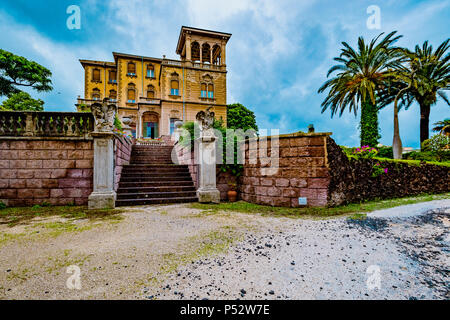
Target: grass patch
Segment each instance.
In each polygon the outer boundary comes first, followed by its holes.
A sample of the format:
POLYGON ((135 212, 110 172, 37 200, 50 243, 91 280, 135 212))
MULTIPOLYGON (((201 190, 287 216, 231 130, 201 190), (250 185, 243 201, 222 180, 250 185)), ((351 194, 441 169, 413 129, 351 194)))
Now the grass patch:
POLYGON ((197 209, 206 210, 209 214, 223 212, 239 212, 253 214, 257 214, 273 216, 300 217, 327 217, 357 213, 369 212, 375 210, 391 208, 397 206, 429 201, 435 200, 450 199, 450 193, 436 195, 423 195, 412 197, 400 198, 384 200, 377 200, 351 204, 335 207, 312 207, 296 208, 276 207, 254 204, 242 201, 231 203, 209 204, 193 203, 190 207, 197 209))
POLYGON ((41 217, 60 216, 65 218, 74 219, 105 220, 120 220, 124 218, 120 215, 125 210, 117 209, 104 209, 90 210, 85 206, 72 206, 48 206, 18 207, 10 207, 0 210, 0 224, 6 224, 9 226, 14 226, 20 223, 25 223, 30 220, 37 217, 41 217))

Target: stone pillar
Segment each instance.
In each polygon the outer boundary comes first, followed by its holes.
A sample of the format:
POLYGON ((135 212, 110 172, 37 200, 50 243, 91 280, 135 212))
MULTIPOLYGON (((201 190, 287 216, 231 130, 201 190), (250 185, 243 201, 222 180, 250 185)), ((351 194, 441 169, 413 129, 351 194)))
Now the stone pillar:
POLYGON ((185 47, 186 49, 186 59, 189 64, 190 64, 192 60, 191 55, 191 39, 190 35, 186 35, 185 47))
POLYGON ((117 105, 107 103, 109 99, 105 98, 102 103, 95 103, 91 105, 91 111, 95 120, 94 125, 95 131, 91 133, 94 140, 94 157, 93 180, 93 191, 88 198, 88 205, 89 209, 115 208, 116 194, 114 190, 114 135, 113 131, 114 127, 114 119, 117 112, 117 105))
POLYGON ((115 208, 116 194, 114 190, 114 134, 111 132, 93 132, 92 135, 94 138, 94 157, 93 180, 93 190, 88 199, 88 205, 89 209, 115 208))
POLYGON ((199 202, 204 203, 220 203, 220 193, 216 186, 216 156, 215 143, 216 137, 211 129, 201 133, 201 137, 196 140, 198 146, 199 180, 197 195, 199 202))

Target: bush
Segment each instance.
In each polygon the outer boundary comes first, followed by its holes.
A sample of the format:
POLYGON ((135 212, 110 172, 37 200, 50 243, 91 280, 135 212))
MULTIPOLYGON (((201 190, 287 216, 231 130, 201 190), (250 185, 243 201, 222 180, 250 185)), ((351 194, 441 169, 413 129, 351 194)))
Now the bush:
POLYGON ((382 158, 386 158, 393 159, 393 151, 392 147, 386 146, 381 146, 383 147, 379 147, 378 151, 378 155, 377 156, 382 158))
POLYGON ((441 162, 450 162, 450 151, 441 151, 437 152, 427 151, 415 151, 403 154, 402 158, 406 160, 418 160, 422 161, 441 162))
POLYGON ((0 200, 0 210, 7 208, 6 207, 6 205, 2 202, 0 200))

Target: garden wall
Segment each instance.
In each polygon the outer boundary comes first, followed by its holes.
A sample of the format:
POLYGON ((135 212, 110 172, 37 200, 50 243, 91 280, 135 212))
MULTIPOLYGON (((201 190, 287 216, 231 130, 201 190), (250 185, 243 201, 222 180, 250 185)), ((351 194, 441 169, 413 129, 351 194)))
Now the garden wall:
POLYGON ((422 163, 419 165, 412 162, 392 161, 381 161, 380 163, 383 168, 387 168, 388 172, 380 175, 376 177, 372 177, 373 167, 379 161, 375 159, 355 159, 349 160, 332 138, 327 138, 327 144, 328 162, 329 168, 330 184, 328 190, 328 204, 334 206, 352 202, 357 202, 374 199, 385 199, 397 197, 413 196, 425 193, 444 193, 450 191, 450 167, 422 163))
POLYGON ((124 165, 128 165, 130 161, 132 145, 134 143, 130 139, 116 135, 114 138, 114 151, 115 155, 114 160, 114 190, 117 191, 122 171, 124 165))
POLYGON ((264 158, 257 157, 257 162, 253 164, 249 163, 249 158, 258 156, 258 149, 264 148, 263 143, 249 143, 257 140, 247 140, 245 144, 245 162, 239 190, 241 199, 252 203, 276 206, 296 207, 303 206, 299 202, 299 197, 306 198, 308 206, 326 206, 328 197, 328 186, 330 177, 328 172, 326 142, 327 138, 331 133, 296 133, 277 136, 279 143, 279 167, 271 172, 266 172, 268 165, 263 163, 272 155, 271 147, 273 136, 268 138, 267 146, 269 150, 268 157, 264 158))
POLYGON ((0 138, 0 201, 9 206, 28 206, 45 202, 55 205, 63 205, 68 204, 85 205, 89 195, 92 191, 93 163, 93 147, 92 140, 84 138, 26 138, 18 137, 13 139, 0 138))

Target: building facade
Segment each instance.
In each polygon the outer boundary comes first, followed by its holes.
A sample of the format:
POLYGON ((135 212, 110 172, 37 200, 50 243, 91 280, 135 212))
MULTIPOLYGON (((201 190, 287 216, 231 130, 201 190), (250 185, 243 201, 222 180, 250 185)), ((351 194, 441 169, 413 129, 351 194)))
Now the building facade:
POLYGON ((209 107, 215 112, 217 119, 222 119, 226 125, 226 45, 232 34, 182 26, 179 36, 176 51, 181 60, 173 60, 164 58, 156 58, 113 52, 114 62, 109 62, 89 60, 79 60, 85 71, 85 87, 84 98, 79 97, 76 106, 80 110, 96 101, 106 98, 118 105, 119 119, 130 118, 133 135, 137 138, 157 138, 162 136, 169 135, 173 132, 175 122, 179 120, 185 122, 194 121, 197 113, 209 107))

